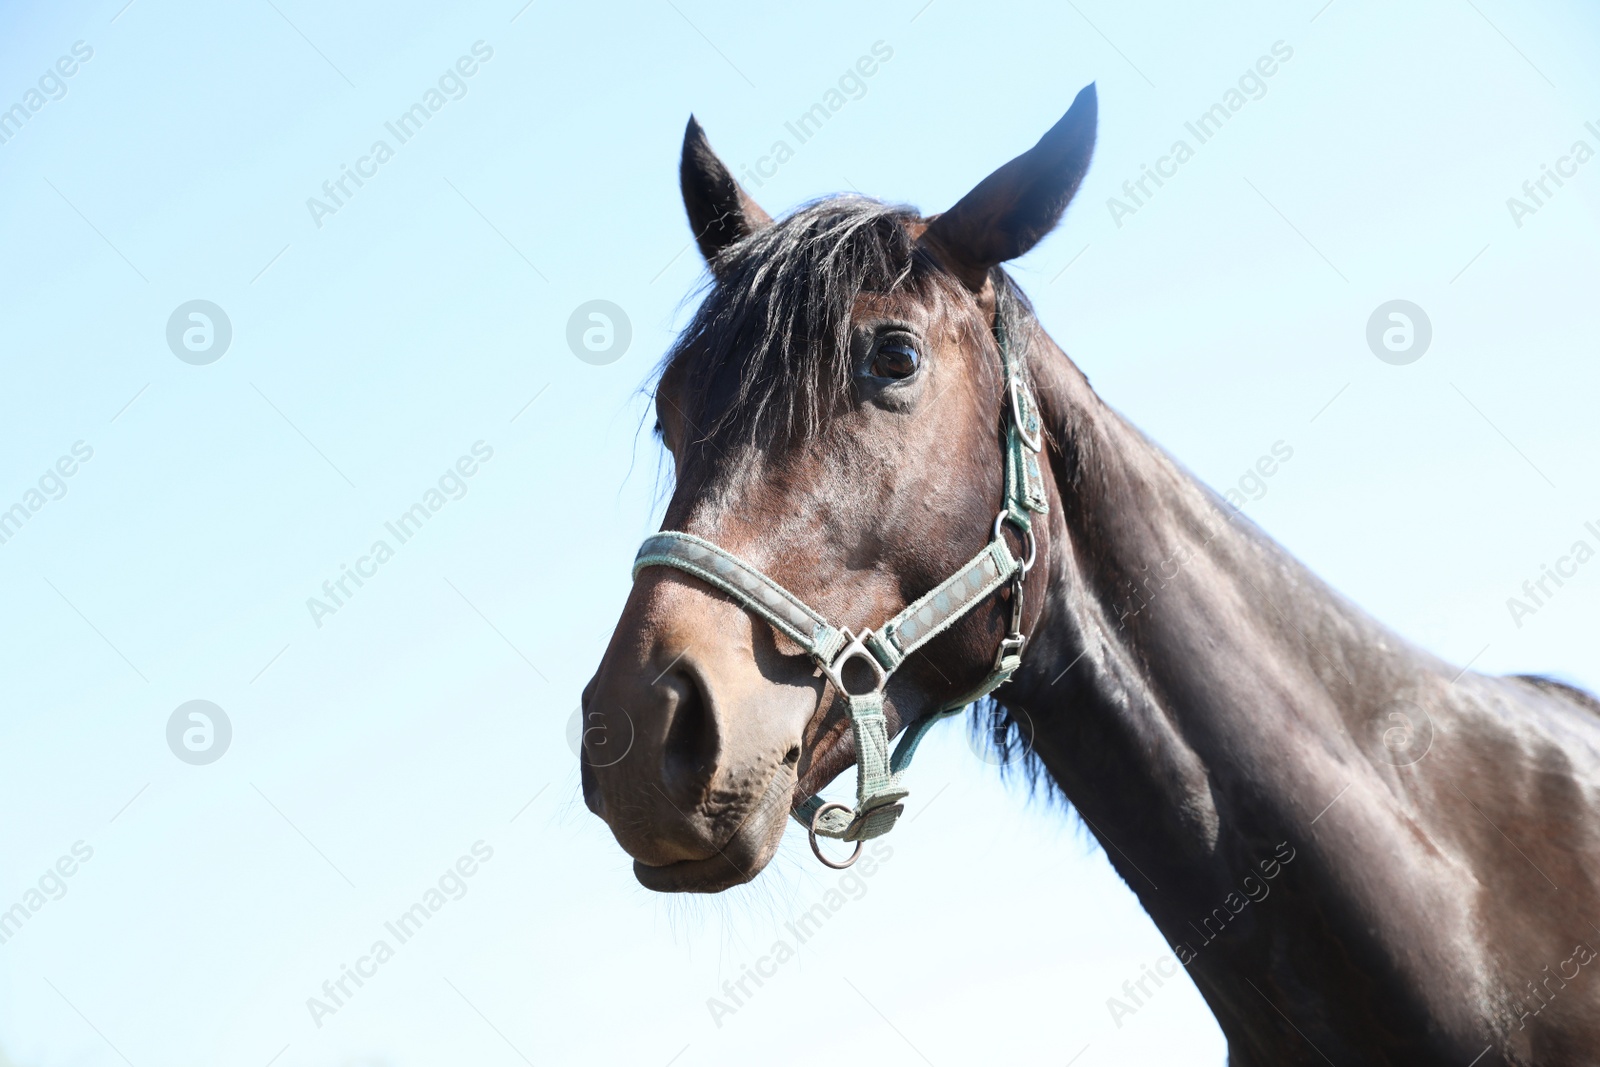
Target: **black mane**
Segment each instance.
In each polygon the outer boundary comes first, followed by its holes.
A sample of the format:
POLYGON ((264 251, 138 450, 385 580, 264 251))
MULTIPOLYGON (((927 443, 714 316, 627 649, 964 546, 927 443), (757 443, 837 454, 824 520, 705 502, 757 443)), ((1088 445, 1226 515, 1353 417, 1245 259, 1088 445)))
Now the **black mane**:
MULTIPOLYGON (((860 293, 905 293, 919 299, 931 299, 936 288, 960 289, 961 283, 918 246, 907 226, 923 221, 918 211, 856 195, 842 195, 812 202, 727 249, 713 265, 705 298, 661 364, 682 371, 681 398, 693 448, 709 444, 725 452, 745 443, 772 447, 817 433, 848 391, 850 378, 848 335, 854 302, 860 293)), ((992 269, 998 315, 1018 359, 1026 366, 1039 327, 1030 302, 1004 270, 992 269)))
POLYGON ((668 354, 663 367, 682 367, 684 415, 696 439, 693 443, 772 443, 816 433, 849 383, 848 333, 853 302, 861 292, 925 294, 941 270, 916 244, 906 226, 921 219, 916 211, 857 196, 839 196, 815 202, 728 248, 714 265, 712 284, 692 320, 668 354))

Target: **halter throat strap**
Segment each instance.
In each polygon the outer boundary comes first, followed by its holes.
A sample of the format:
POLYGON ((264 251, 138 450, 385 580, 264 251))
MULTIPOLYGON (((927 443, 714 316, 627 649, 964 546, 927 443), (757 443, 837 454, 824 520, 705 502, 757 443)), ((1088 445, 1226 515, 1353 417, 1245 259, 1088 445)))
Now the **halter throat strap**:
MULTIPOLYGON (((1003 434, 1005 498, 987 545, 950 577, 877 628, 855 633, 838 627, 749 562, 707 540, 679 531, 663 531, 644 540, 632 567, 634 579, 646 567, 665 566, 685 572, 724 592, 805 650, 847 702, 856 749, 857 785, 855 806, 826 803, 815 795, 792 810, 793 817, 816 835, 860 842, 887 833, 901 814, 908 791, 901 781, 921 740, 933 724, 994 691, 1016 673, 1027 638, 1021 633, 1023 579, 1033 562, 1032 515, 1049 510, 1041 468, 1042 426, 1034 397, 1010 348, 1002 322, 994 330, 1005 379, 1003 434), (1010 634, 1000 642, 992 669, 977 686, 946 701, 936 711, 910 724, 892 753, 889 748, 883 697, 891 675, 919 648, 950 627, 1008 582, 1014 583, 1010 634), (842 675, 855 660, 865 664, 875 683, 865 692, 850 692, 842 675), (1020 561, 1011 551, 1001 530, 1008 521, 1022 534, 1028 555, 1020 561)), ((848 866, 827 859, 816 852, 829 866, 848 866)))

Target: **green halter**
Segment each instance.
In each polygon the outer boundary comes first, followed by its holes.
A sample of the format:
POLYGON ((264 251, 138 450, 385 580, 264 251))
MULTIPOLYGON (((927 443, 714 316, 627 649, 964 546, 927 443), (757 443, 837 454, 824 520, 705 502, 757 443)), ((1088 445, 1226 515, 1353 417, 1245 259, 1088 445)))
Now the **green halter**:
POLYGON ((1009 348, 1003 328, 997 322, 995 332, 1006 383, 1004 422, 1005 498, 988 545, 949 578, 878 628, 855 634, 837 627, 751 564, 704 539, 676 531, 664 531, 644 540, 633 564, 633 577, 650 565, 674 567, 719 588, 805 650, 847 702, 855 740, 858 777, 855 807, 812 797, 795 808, 791 815, 810 830, 812 849, 827 866, 848 867, 860 853, 860 842, 887 833, 904 809, 900 802, 909 794, 900 782, 922 738, 935 722, 957 712, 1006 683, 1019 667, 1026 638, 1021 632, 1023 579, 1035 560, 1030 514, 1049 510, 1040 463, 1042 430, 1036 402, 1009 348), (1011 632, 1001 642, 991 671, 979 685, 911 724, 891 755, 883 704, 888 678, 914 651, 948 628, 1008 581, 1014 582, 1011 632), (852 694, 843 682, 844 667, 854 659, 865 663, 877 681, 869 692, 852 694), (816 842, 817 835, 859 842, 853 856, 841 863, 825 858, 816 842), (1014 558, 1000 530, 1007 521, 1022 533, 1029 552, 1026 561, 1014 558))

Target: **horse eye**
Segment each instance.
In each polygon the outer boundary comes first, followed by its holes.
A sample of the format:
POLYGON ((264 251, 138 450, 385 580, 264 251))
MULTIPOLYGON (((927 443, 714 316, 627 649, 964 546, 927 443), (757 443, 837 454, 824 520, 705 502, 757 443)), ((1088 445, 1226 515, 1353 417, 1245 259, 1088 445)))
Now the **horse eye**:
POLYGON ((889 341, 880 345, 876 350, 870 372, 875 377, 896 380, 903 380, 915 373, 920 363, 920 357, 916 349, 907 343, 899 341, 889 341))

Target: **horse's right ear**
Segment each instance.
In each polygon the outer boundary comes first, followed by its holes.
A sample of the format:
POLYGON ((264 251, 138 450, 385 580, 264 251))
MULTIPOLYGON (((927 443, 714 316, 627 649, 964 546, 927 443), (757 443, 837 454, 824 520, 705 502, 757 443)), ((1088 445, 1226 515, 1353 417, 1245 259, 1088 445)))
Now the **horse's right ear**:
POLYGON ((680 184, 692 232, 704 258, 713 265, 717 256, 730 245, 771 224, 771 217, 747 195, 712 149, 700 124, 691 114, 685 130, 680 167, 680 184))
POLYGON ((991 268, 1025 253, 1055 227, 1090 166, 1097 127, 1097 94, 1092 82, 1080 92, 1068 112, 1031 148, 985 178, 950 209, 932 219, 920 241, 973 292, 982 291, 991 268))

